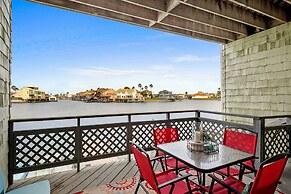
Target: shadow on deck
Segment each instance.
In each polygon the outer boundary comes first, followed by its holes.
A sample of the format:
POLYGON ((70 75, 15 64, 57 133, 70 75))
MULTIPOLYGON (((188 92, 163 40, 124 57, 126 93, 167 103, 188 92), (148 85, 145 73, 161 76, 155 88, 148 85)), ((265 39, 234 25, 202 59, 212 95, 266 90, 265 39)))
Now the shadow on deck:
MULTIPOLYGON (((139 172, 134 159, 129 163, 126 156, 119 156, 121 157, 116 157, 99 160, 92 166, 85 165, 78 173, 74 170, 67 171, 55 173, 29 178, 24 179, 16 181, 9 188, 9 190, 17 188, 43 180, 49 180, 51 187, 51 194, 72 194, 76 192, 81 191, 85 189, 89 189, 109 183, 123 180, 130 177, 139 176, 139 172)), ((287 163, 287 165, 284 171, 279 187, 285 194, 291 193, 291 188, 287 186, 291 181, 291 163, 287 163)), ((161 170, 161 166, 157 166, 155 170, 157 171, 161 170)))

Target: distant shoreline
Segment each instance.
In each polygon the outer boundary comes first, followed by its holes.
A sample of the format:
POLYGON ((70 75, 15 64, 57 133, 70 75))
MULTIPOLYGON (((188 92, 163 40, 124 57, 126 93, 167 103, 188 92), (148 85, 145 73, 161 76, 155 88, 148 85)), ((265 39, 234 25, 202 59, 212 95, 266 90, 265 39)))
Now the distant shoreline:
MULTIPOLYGON (((141 102, 117 102, 120 103, 143 103, 160 102, 177 102, 186 100, 193 101, 221 101, 221 99, 219 98, 203 98, 187 99, 175 100, 167 99, 149 98, 150 99, 145 99, 145 101, 141 102)), ((34 103, 28 102, 15 102, 11 101, 12 104, 26 104, 43 103, 51 103, 51 101, 43 102, 39 101, 41 102, 32 102, 34 103)), ((92 103, 103 103, 101 102, 89 102, 92 103)), ((108 103, 117 103, 115 102, 105 102, 108 103)), ((79 101, 82 102, 86 102, 84 101, 79 101)), ((67 101, 69 100, 65 100, 63 101, 67 101)), ((59 100, 62 101, 64 100, 59 100)), ((53 101, 56 102, 58 101, 53 101)))

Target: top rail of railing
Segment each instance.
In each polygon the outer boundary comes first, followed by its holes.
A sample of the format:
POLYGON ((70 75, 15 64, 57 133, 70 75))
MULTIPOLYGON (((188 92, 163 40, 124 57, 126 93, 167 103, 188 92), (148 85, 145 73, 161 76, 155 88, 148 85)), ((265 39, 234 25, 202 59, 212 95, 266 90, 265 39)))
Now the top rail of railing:
POLYGON ((30 118, 26 118, 10 119, 10 122, 22 122, 41 121, 58 120, 77 119, 93 118, 102 117, 114 117, 125 116, 132 115, 130 116, 147 115, 157 114, 178 113, 188 113, 186 112, 200 113, 213 114, 218 115, 229 116, 246 118, 255 119, 253 118, 258 118, 257 116, 249 115, 237 114, 231 113, 217 112, 213 111, 197 110, 180 110, 178 111, 171 111, 145 112, 127 113, 107 114, 89 115, 75 116, 55 117, 48 117, 30 118))

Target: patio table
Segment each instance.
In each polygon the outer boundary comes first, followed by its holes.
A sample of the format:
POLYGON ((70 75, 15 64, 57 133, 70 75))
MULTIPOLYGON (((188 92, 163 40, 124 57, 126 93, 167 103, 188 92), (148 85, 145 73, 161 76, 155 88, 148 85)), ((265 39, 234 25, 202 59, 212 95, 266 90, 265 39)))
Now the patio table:
POLYGON ((223 145, 219 145, 219 151, 214 153, 208 154, 203 152, 193 151, 188 150, 187 145, 187 141, 178 141, 176 142, 166 143, 157 145, 157 148, 160 150, 193 168, 198 171, 202 173, 202 186, 205 186, 205 174, 208 173, 214 172, 220 169, 239 163, 253 159, 255 156, 249 153, 242 151, 223 145))

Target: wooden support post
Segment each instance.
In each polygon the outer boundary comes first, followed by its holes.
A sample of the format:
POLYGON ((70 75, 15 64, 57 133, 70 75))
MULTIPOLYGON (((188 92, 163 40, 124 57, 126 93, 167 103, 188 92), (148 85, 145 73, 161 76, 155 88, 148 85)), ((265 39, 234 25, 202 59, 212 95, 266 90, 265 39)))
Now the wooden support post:
POLYGON ((132 161, 131 160, 131 150, 129 141, 132 141, 132 119, 131 115, 128 115, 128 120, 127 135, 127 141, 128 157, 128 162, 132 161))
POLYGON ((265 160, 265 127, 265 120, 264 118, 254 117, 253 120, 253 128, 258 134, 257 147, 256 152, 256 156, 259 156, 260 160, 260 163, 265 160))
POLYGON ((77 172, 80 172, 80 160, 82 156, 82 134, 81 127, 80 118, 77 118, 77 128, 75 132, 75 139, 76 149, 77 165, 77 172))
POLYGON ((8 141, 9 149, 8 158, 9 156, 8 163, 8 184, 11 185, 13 184, 13 178, 15 166, 16 157, 15 148, 16 147, 15 143, 14 134, 13 136, 14 125, 12 121, 9 121, 8 138, 9 136, 8 141))

